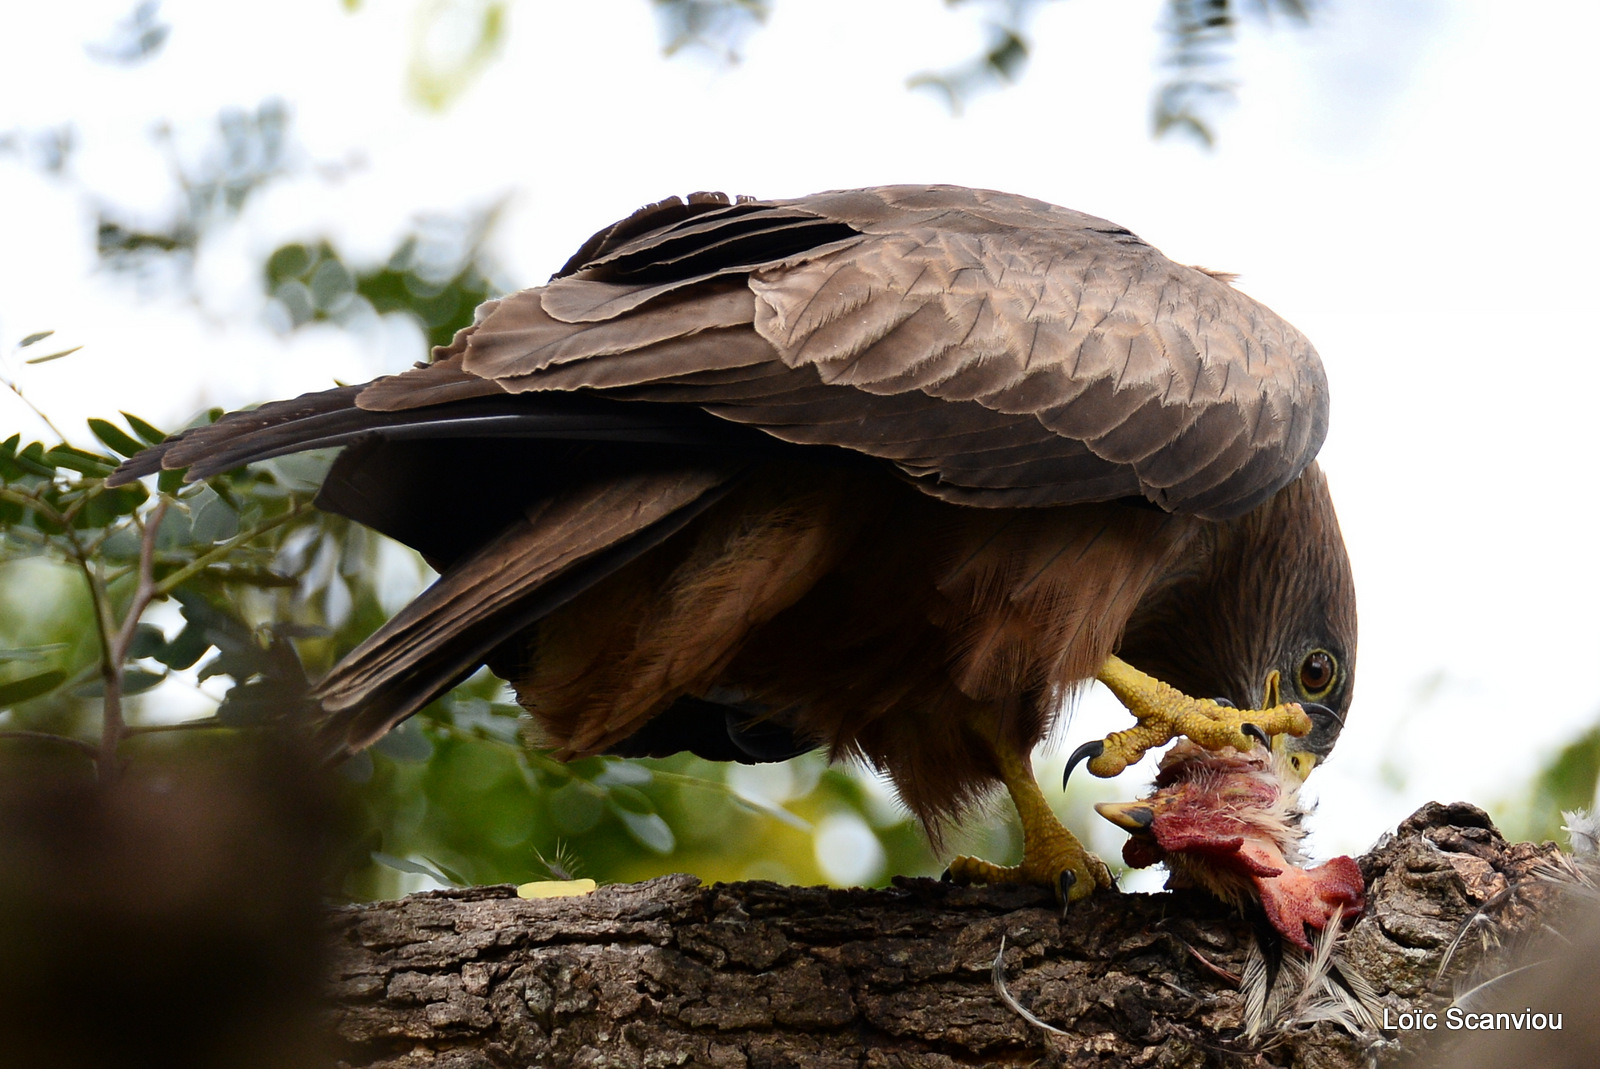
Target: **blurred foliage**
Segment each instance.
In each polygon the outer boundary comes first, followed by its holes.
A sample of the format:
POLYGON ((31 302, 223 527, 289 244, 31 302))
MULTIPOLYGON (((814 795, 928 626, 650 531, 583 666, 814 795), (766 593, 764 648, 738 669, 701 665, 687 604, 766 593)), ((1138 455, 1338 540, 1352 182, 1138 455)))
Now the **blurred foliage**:
POLYGON ((187 280, 202 239, 217 226, 237 216, 253 196, 270 183, 289 174, 288 149, 289 109, 281 100, 269 99, 252 111, 230 108, 219 113, 212 135, 196 159, 185 159, 171 125, 159 124, 152 133, 158 148, 167 158, 177 194, 166 219, 142 220, 128 210, 103 200, 97 207, 97 252, 107 266, 120 271, 187 280))
POLYGON ((650 0, 660 30, 664 53, 670 57, 687 49, 704 50, 727 62, 739 62, 740 47, 749 34, 766 22, 771 12, 772 0, 650 0))
POLYGON ((508 4, 500 0, 422 0, 418 7, 407 78, 411 95, 418 103, 433 110, 445 109, 498 55, 505 33, 508 4))
POLYGON ((1513 804, 1502 807, 1506 834, 1517 839, 1566 841, 1563 831, 1566 812, 1593 809, 1597 806, 1597 789, 1600 785, 1600 722, 1554 753, 1537 773, 1524 798, 1513 804))
POLYGON ((53 177, 59 177, 67 171, 76 143, 76 133, 73 125, 64 123, 58 126, 27 132, 15 130, 0 132, 0 156, 14 156, 25 164, 53 177))
MULTIPOLYGON (((1214 117, 1219 109, 1234 99, 1235 85, 1228 77, 1231 49, 1241 22, 1248 18, 1269 25, 1278 17, 1303 25, 1310 22, 1315 0, 1165 0, 1160 26, 1164 39, 1163 67, 1169 72, 1156 89, 1152 107, 1152 132, 1158 138, 1174 132, 1188 134, 1209 148, 1215 141, 1214 117)), ((1018 81, 1035 51, 1034 19, 1041 9, 1060 0, 943 0, 947 8, 979 9, 987 36, 986 44, 969 60, 944 70, 919 73, 908 80, 910 88, 934 90, 957 113, 974 96, 1018 81)), ((664 49, 669 56, 691 46, 737 63, 743 40, 767 21, 776 0, 651 0, 662 31, 664 49)))
MULTIPOLYGON (((79 776, 111 783, 132 765, 173 760, 189 747, 305 729, 315 712, 305 697, 310 683, 421 587, 423 566, 409 550, 308 504, 329 457, 289 456, 184 486, 177 471, 112 489, 103 480, 124 459, 165 436, 144 420, 125 413, 119 420, 90 420, 96 449, 7 438, 0 446, 0 764, 11 777, 75 768, 79 776), (166 740, 159 750, 142 744, 151 735, 166 740)), ((765 768, 715 765, 688 755, 649 761, 592 758, 564 765, 521 745, 522 710, 505 700, 505 684, 482 671, 342 768, 333 894, 383 898, 433 883, 522 881, 574 874, 612 882, 688 870, 708 880, 759 877, 811 884, 839 876, 881 884, 893 874, 932 873, 939 865, 906 815, 856 773, 828 767, 820 754, 765 768)), ((1015 857, 1015 835, 1001 826, 982 847, 1015 857)), ((25 357, 50 336, 44 331, 16 349, 25 357)), ((459 327, 470 304, 440 330, 459 327)))
POLYGON ((1174 131, 1189 134, 1208 147, 1215 143, 1215 133, 1211 119, 1218 108, 1232 101, 1236 85, 1227 78, 1229 55, 1241 18, 1241 9, 1261 21, 1270 23, 1275 14, 1301 25, 1309 24, 1315 4, 1309 0, 1167 0, 1163 22, 1167 41, 1164 65, 1170 73, 1156 91, 1152 119, 1153 132, 1158 138, 1174 131))
MULTIPOLYGON (((1152 107, 1152 132, 1158 138, 1177 131, 1209 146, 1215 142, 1215 114, 1234 98, 1235 84, 1229 77, 1231 52, 1239 26, 1248 19, 1270 26, 1277 18, 1304 25, 1310 22, 1316 0, 1165 0, 1160 22, 1167 74, 1155 89, 1152 107)), ((409 68, 410 93, 428 108, 445 108, 493 62, 506 34, 509 4, 502 0, 421 0, 409 68)), ((919 73, 907 80, 910 88, 936 91, 955 113, 976 95, 1017 82, 1025 70, 1035 48, 1034 20, 1038 10, 1062 0, 944 0, 944 7, 979 10, 988 40, 970 60, 946 69, 919 73)), ((667 57, 689 52, 708 54, 720 62, 738 63, 747 38, 766 24, 778 0, 649 0, 667 57)), ((360 9, 361 0, 343 0, 347 11, 360 9)), ((934 0, 926 0, 930 14, 935 11, 934 0)))
POLYGON ((159 18, 160 0, 142 0, 127 17, 119 21, 104 40, 86 45, 86 51, 94 58, 105 63, 129 66, 145 62, 158 54, 169 37, 171 26, 159 18))
POLYGON ((448 344, 455 330, 469 322, 475 307, 503 290, 489 279, 493 268, 483 248, 498 213, 497 208, 462 220, 445 216, 422 217, 381 265, 370 267, 349 264, 326 238, 312 245, 294 241, 277 247, 268 257, 264 270, 264 283, 271 300, 268 318, 287 330, 312 322, 329 321, 346 325, 363 316, 401 312, 416 319, 430 347, 448 344))

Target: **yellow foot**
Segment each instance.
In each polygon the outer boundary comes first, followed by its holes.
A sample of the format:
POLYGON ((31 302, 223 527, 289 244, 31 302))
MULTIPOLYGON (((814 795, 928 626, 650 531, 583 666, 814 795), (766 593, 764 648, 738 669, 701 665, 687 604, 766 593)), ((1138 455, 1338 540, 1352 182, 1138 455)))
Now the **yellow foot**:
POLYGON ((965 855, 953 858, 945 875, 955 882, 965 884, 996 884, 1013 883, 1050 887, 1063 905, 1082 900, 1097 890, 1112 887, 1112 879, 1108 868, 1098 857, 1084 849, 1074 836, 1058 823, 1052 849, 1026 850, 1023 864, 1006 867, 965 855))
POLYGON ((1018 866, 1004 867, 972 857, 960 856, 951 861, 945 876, 958 883, 1021 883, 1049 887, 1064 906, 1113 885, 1107 865, 1083 847, 1076 837, 1061 824, 1042 795, 1026 755, 1020 757, 1002 744, 990 742, 1003 781, 1017 809, 1024 833, 1024 859, 1018 866))
POLYGON ((1240 710, 1209 699, 1195 699, 1114 657, 1110 657, 1097 676, 1135 716, 1139 724, 1079 748, 1068 764, 1068 773, 1081 758, 1089 756, 1088 769, 1099 778, 1115 776, 1149 750, 1184 735, 1209 751, 1230 747, 1248 753, 1258 741, 1269 746, 1268 737, 1285 733, 1301 737, 1312 729, 1311 719, 1297 703, 1278 704, 1276 672, 1268 681, 1268 709, 1240 710))

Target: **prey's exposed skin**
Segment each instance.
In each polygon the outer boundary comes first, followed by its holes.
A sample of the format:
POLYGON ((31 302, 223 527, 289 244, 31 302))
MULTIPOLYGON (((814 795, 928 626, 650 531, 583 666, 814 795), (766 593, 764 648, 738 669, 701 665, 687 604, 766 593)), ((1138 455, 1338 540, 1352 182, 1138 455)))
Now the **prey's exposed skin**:
POLYGON ((1312 948, 1307 933, 1359 915, 1364 907, 1364 884, 1354 860, 1341 856, 1314 867, 1306 867, 1300 845, 1304 832, 1297 794, 1301 779, 1285 755, 1259 747, 1252 752, 1210 751, 1182 741, 1163 760, 1153 793, 1137 803, 1104 803, 1096 807, 1101 814, 1131 833, 1123 858, 1134 868, 1165 861, 1172 874, 1167 886, 1199 887, 1239 907, 1258 902, 1269 922, 1287 941, 1306 950, 1312 948))
MULTIPOLYGON (((1249 752, 1272 735, 1304 736, 1312 730, 1311 719, 1298 704, 1276 704, 1261 710, 1242 710, 1207 699, 1194 699, 1112 655, 1097 676, 1140 722, 1134 728, 1119 731, 1078 751, 1095 754, 1087 766, 1097 776, 1112 778, 1153 748, 1180 737, 1199 749, 1249 752)), ((988 739, 1002 778, 1018 812, 1024 836, 1024 859, 1016 866, 1004 867, 963 855, 952 860, 946 875, 962 883, 1028 883, 1051 888, 1065 905, 1113 884, 1107 867, 1056 819, 1039 788, 1025 757, 1021 759, 988 739)), ((1256 872, 1294 882, 1298 875, 1271 845, 1252 840, 1242 846, 1243 856, 1257 860, 1256 872), (1275 857, 1280 868, 1270 868, 1275 857)), ((1101 809, 1103 814, 1129 827, 1142 827, 1143 811, 1101 809)), ((1278 697, 1275 680, 1267 688, 1270 698, 1278 697)), ((1069 776, 1077 756, 1066 767, 1069 776)))

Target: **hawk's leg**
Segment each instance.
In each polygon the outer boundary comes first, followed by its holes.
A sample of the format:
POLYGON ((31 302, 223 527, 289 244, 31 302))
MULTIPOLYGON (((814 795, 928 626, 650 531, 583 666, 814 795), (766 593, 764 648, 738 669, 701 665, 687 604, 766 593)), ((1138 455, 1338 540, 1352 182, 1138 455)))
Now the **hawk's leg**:
POLYGON ((1087 851, 1075 836, 1063 826, 1053 813, 1036 781, 1027 754, 1018 755, 1012 748, 990 740, 990 745, 1004 783, 1018 811, 1024 834, 1024 856, 1020 865, 1005 867, 968 856, 959 856, 951 861, 947 875, 958 883, 1022 883, 1048 886, 1065 903, 1079 900, 1112 883, 1109 871, 1101 860, 1087 851))
POLYGON ((1257 742, 1249 729, 1264 737, 1279 734, 1304 735, 1312 729, 1311 719, 1297 703, 1278 704, 1276 672, 1269 681, 1268 709, 1240 710, 1209 699, 1195 699, 1113 656, 1108 659, 1097 676, 1139 721, 1134 727, 1111 734, 1098 744, 1100 751, 1087 762, 1091 773, 1101 777, 1115 776, 1149 750, 1182 735, 1211 751, 1230 747, 1247 753, 1257 742))

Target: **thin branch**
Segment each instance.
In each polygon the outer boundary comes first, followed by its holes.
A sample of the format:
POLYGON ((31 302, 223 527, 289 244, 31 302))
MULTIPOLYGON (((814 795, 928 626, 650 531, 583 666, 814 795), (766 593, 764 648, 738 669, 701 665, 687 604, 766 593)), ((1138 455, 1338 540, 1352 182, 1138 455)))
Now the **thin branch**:
POLYGON ((141 526, 140 550, 137 585, 120 625, 103 646, 102 673, 105 682, 99 767, 102 780, 113 780, 117 773, 117 752, 127 730, 122 704, 125 663, 143 613, 155 595, 153 564, 156 539, 163 520, 172 503, 172 498, 164 494, 142 523, 136 516, 135 522, 141 526))
POLYGON ((67 745, 85 752, 91 759, 98 760, 99 748, 93 743, 73 737, 46 732, 20 729, 0 729, 0 739, 23 739, 49 742, 67 745))
POLYGON ((163 495, 143 524, 138 571, 138 584, 128 611, 115 637, 114 651, 118 656, 120 665, 131 645, 143 611, 155 596, 156 586, 153 577, 155 543, 160 526, 172 503, 171 497, 163 495))
POLYGON ((26 397, 18 384, 6 375, 0 373, 0 384, 6 387, 28 408, 38 417, 61 442, 65 443, 69 441, 67 437, 50 419, 43 410, 26 397))
POLYGON ((113 628, 108 597, 102 578, 97 572, 81 541, 71 527, 67 526, 64 531, 72 549, 72 560, 82 573, 87 583, 101 651, 99 669, 105 688, 105 715, 102 726, 102 745, 97 758, 97 773, 104 782, 114 777, 114 770, 101 759, 105 752, 104 739, 110 730, 107 726, 114 715, 120 729, 120 666, 113 666, 110 656, 113 638, 113 628))
POLYGON ((214 716, 199 719, 168 724, 127 726, 123 732, 124 738, 140 735, 197 730, 218 729, 240 729, 242 725, 228 723, 214 716))
POLYGON ((38 493, 30 494, 17 491, 8 487, 0 486, 0 498, 17 504, 26 509, 30 509, 46 515, 51 522, 64 525, 65 517, 53 507, 44 501, 38 493))

